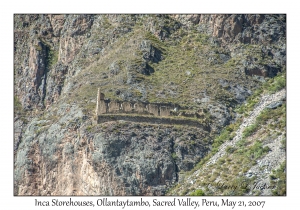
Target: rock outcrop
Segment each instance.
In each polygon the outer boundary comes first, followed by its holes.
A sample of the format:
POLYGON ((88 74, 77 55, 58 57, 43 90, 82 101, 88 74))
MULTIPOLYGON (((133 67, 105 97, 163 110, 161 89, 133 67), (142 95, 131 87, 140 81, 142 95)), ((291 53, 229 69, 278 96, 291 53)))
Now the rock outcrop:
MULTIPOLYGON (((190 170, 209 150, 210 141, 205 139, 208 132, 204 129, 184 127, 175 127, 168 125, 156 125, 141 123, 120 122, 116 121, 104 123, 97 125, 89 125, 82 112, 75 106, 61 105, 57 112, 65 114, 49 125, 49 120, 39 119, 33 119, 28 125, 23 135, 16 152, 15 163, 15 195, 164 195, 168 187, 177 182, 179 170, 190 170)), ((44 118, 49 119, 50 115, 44 118)))
MULTIPOLYGON (((15 105, 14 128, 15 132, 14 145, 14 195, 164 195, 170 187, 178 183, 179 173, 190 170, 211 151, 212 140, 227 125, 235 121, 238 115, 234 110, 269 79, 286 71, 286 31, 285 15, 223 15, 191 15, 94 15, 16 14, 14 18, 14 87, 15 105), (117 118, 109 120, 109 115, 102 121, 95 118, 96 94, 99 86, 105 95, 104 103, 110 106, 112 113, 120 109, 118 102, 122 102, 122 109, 125 113, 136 109, 137 118, 117 118), (162 115, 170 117, 166 119, 153 119, 146 122, 142 115, 146 110, 157 116, 162 115), (186 117, 193 118, 197 122, 186 121, 186 117), (176 115, 177 119, 172 119, 172 115, 176 115), (171 109, 177 114, 172 114, 171 109)), ((270 104, 275 109, 281 105, 270 104)))

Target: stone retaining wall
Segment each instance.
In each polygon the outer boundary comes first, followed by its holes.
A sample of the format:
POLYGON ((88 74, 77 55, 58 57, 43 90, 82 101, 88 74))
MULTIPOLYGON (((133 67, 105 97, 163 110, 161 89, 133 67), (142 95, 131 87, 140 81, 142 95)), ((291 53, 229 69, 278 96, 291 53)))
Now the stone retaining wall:
POLYGON ((211 131, 210 130, 209 126, 203 124, 199 121, 190 119, 184 119, 168 118, 152 117, 142 116, 126 115, 106 114, 102 114, 97 117, 97 123, 99 124, 111 121, 115 121, 120 120, 132 122, 142 123, 157 124, 179 125, 180 125, 196 127, 203 129, 207 131, 211 131))

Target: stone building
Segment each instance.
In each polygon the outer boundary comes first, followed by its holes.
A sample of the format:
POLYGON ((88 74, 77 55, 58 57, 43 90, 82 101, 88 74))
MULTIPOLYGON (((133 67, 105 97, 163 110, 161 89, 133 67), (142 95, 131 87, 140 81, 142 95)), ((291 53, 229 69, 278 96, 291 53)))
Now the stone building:
POLYGON ((150 104, 139 102, 135 103, 111 101, 109 102, 104 99, 105 95, 101 92, 99 87, 98 89, 97 97, 96 110, 96 116, 101 115, 99 114, 114 113, 136 113, 144 115, 165 116, 170 116, 171 111, 175 106, 176 105, 160 104, 154 104, 148 103, 150 104))

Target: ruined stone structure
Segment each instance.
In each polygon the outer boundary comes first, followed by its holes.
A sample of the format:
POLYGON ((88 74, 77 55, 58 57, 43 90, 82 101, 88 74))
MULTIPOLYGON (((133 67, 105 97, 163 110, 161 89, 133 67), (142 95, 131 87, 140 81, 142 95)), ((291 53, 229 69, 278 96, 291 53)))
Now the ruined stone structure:
POLYGON ((170 104, 158 104, 137 102, 137 103, 126 102, 110 101, 104 100, 105 96, 102 92, 101 94, 100 88, 98 88, 97 96, 96 111, 96 116, 99 116, 100 114, 113 113, 137 113, 143 115, 165 116, 170 116, 171 114, 171 110, 177 109, 178 111, 178 106, 170 104))
POLYGON ((149 111, 149 112, 156 116, 159 116, 159 109, 157 105, 155 104, 150 104, 148 105, 149 111))
POLYGON ((100 92, 100 88, 98 88, 97 96, 96 111, 96 116, 99 116, 97 115, 102 114, 107 112, 107 105, 104 101, 105 94, 104 96, 104 94, 100 92))

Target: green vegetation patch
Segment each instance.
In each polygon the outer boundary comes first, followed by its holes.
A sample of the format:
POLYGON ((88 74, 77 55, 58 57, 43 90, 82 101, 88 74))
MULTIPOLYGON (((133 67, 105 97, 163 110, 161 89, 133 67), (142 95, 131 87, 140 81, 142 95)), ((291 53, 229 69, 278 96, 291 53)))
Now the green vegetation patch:
POLYGON ((282 73, 280 73, 275 77, 267 80, 262 86, 255 90, 253 94, 247 98, 247 102, 237 107, 235 111, 240 114, 245 114, 246 112, 246 116, 249 112, 253 111, 255 105, 259 102, 261 95, 266 94, 272 94, 286 87, 286 73, 284 72, 282 73))
POLYGON ((276 170, 273 170, 271 175, 270 176, 270 180, 271 186, 276 186, 276 187, 272 192, 273 195, 278 196, 285 196, 286 194, 286 162, 283 162, 280 166, 280 168, 276 170))
POLYGON ((58 60, 58 51, 53 49, 48 46, 47 59, 48 68, 50 68, 56 64, 58 60))
POLYGON ((269 81, 263 85, 263 88, 267 90, 270 94, 274 93, 284 88, 285 86, 286 88, 286 77, 285 73, 279 73, 276 77, 269 79, 269 81))
POLYGON ((188 195, 192 196, 205 196, 205 193, 202 191, 204 190, 198 189, 193 192, 188 195))
POLYGON ((251 135, 256 132, 259 127, 259 125, 260 124, 256 123, 254 124, 253 124, 245 128, 243 134, 243 138, 245 138, 251 135))
POLYGON ((28 122, 29 121, 25 118, 27 118, 27 114, 25 110, 23 109, 22 105, 17 96, 14 96, 14 116, 19 116, 22 121, 23 121, 23 123, 27 124, 28 122))
POLYGON ((14 95, 14 112, 15 114, 19 112, 22 112, 23 109, 21 103, 16 95, 15 97, 14 95))

